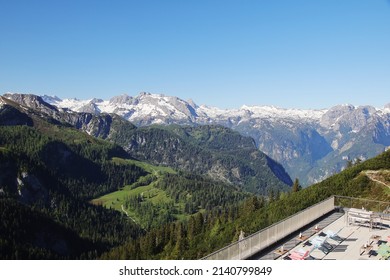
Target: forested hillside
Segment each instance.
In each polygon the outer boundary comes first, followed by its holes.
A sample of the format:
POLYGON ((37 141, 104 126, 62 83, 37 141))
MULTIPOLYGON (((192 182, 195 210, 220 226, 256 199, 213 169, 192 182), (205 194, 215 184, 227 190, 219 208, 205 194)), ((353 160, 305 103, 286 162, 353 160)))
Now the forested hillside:
MULTIPOLYGON (((44 248, 55 255, 59 254, 66 258, 91 254, 96 256, 99 252, 106 250, 114 245, 118 245, 130 238, 135 238, 143 232, 137 225, 128 221, 118 212, 87 204, 88 199, 117 189, 120 185, 132 183, 146 173, 136 166, 117 167, 108 160, 111 156, 125 155, 124 151, 117 146, 94 139, 77 131, 72 131, 68 128, 57 127, 58 131, 54 131, 50 135, 69 133, 69 141, 45 134, 31 127, 23 126, 2 126, 0 130, 0 199, 2 218, 2 227, 1 244, 7 247, 10 242, 21 248, 37 248, 28 251, 31 255, 24 252, 23 258, 36 258, 40 249, 44 248), (89 245, 80 247, 76 253, 69 254, 63 247, 79 247, 66 242, 82 242, 89 245), (34 220, 38 221, 32 228, 28 225, 34 220), (12 207, 15 213, 8 216, 12 207), (39 228, 38 224, 47 225, 39 228)), ((12 254, 3 256, 7 258, 18 258, 15 251, 3 250, 12 254)))
POLYGON ((230 205, 235 205, 250 195, 233 186, 204 176, 180 172, 166 173, 164 168, 154 167, 133 159, 127 152, 117 145, 91 136, 66 123, 51 119, 37 111, 21 108, 15 104, 2 104, 0 111, 0 207, 1 214, 0 235, 1 258, 9 259, 62 258, 95 258, 115 247, 145 235, 149 230, 179 220, 186 221, 192 214, 212 210, 220 212, 230 205), (150 184, 164 194, 167 204, 146 202, 143 195, 139 195, 135 200, 128 194, 123 204, 124 209, 135 211, 146 223, 138 223, 119 209, 101 206, 97 203, 91 204, 90 200, 112 193, 125 190, 126 186, 137 190, 146 184, 150 184))
POLYGON ((118 247, 103 255, 103 258, 124 258, 157 259, 161 258, 172 259, 180 258, 189 259, 198 259, 223 247, 237 240, 241 230, 247 235, 255 232, 327 198, 333 195, 339 195, 374 199, 382 201, 390 201, 390 192, 387 186, 372 180, 366 174, 365 170, 390 170, 390 150, 372 159, 348 168, 339 174, 335 175, 320 183, 295 192, 274 194, 267 198, 251 197, 237 207, 230 207, 222 212, 211 211, 206 215, 199 213, 195 215, 187 222, 177 222, 155 230, 134 241, 118 247))
POLYGON ((205 174, 215 179, 240 186, 243 190, 258 194, 267 195, 270 189, 282 191, 287 191, 292 184, 291 179, 282 166, 257 149, 253 140, 229 129, 219 126, 184 127, 174 125, 170 126, 160 126, 144 127, 129 131, 126 138, 115 139, 118 144, 135 157, 154 163, 181 169, 192 173, 205 174))

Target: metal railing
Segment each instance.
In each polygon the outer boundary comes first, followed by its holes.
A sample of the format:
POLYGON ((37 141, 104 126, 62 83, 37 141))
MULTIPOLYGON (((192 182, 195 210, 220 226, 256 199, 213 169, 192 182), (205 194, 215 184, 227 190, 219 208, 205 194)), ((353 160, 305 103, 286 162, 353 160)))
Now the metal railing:
POLYGON ((342 196, 333 196, 325 200, 301 211, 283 220, 257 232, 239 241, 233 243, 201 259, 204 260, 224 260, 245 259, 257 253, 298 230, 303 227, 337 208, 363 208, 378 213, 382 219, 390 219, 390 202, 386 202, 367 199, 357 198, 342 196))
POLYGON ((335 196, 335 206, 345 208, 362 208, 375 212, 388 214, 388 212, 390 208, 390 202, 386 202, 368 199, 343 196, 335 196))
POLYGON ((377 214, 381 219, 390 220, 390 202, 386 202, 368 199, 342 196, 335 196, 335 207, 346 208, 351 208, 364 209, 377 213, 377 214))
POLYGON ((266 248, 289 235, 326 214, 335 209, 335 198, 333 196, 323 201, 297 213, 279 222, 257 232, 241 240, 231 244, 203 258, 203 260, 224 260, 245 259, 253 255, 266 248))

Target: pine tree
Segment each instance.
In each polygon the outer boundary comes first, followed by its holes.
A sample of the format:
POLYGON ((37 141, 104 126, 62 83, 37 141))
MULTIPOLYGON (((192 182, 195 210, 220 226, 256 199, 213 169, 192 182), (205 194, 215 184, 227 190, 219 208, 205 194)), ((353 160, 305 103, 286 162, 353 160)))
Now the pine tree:
POLYGON ((301 190, 302 188, 299 182, 299 180, 300 179, 296 178, 292 187, 292 192, 297 192, 301 190))
POLYGON ((182 259, 184 251, 187 249, 186 234, 183 224, 180 222, 179 222, 176 227, 176 243, 174 249, 173 247, 172 257, 175 259, 182 259))
POLYGON ((275 193, 273 188, 270 188, 268 192, 269 203, 272 203, 275 199, 275 193))
POLYGON ((196 225, 195 224, 196 222, 194 217, 192 216, 191 216, 188 221, 188 231, 187 236, 189 241, 192 242, 195 236, 195 229, 196 225))
POLYGON ((347 168, 351 168, 353 165, 353 161, 351 160, 347 160, 346 167, 347 168))

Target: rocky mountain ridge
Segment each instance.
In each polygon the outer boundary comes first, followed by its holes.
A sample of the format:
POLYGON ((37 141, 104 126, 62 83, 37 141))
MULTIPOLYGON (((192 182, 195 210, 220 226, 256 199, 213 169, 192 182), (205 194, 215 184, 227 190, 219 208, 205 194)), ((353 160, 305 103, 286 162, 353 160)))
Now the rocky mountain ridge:
POLYGON ((374 156, 385 150, 390 144, 390 103, 380 109, 368 106, 338 105, 328 109, 317 110, 286 109, 269 106, 243 106, 238 109, 221 109, 209 107, 205 105, 198 106, 192 100, 186 101, 179 98, 158 94, 142 93, 134 97, 126 95, 117 96, 105 101, 100 99, 82 100, 43 96, 42 99, 57 107, 79 112, 86 112, 96 115, 107 113, 114 113, 126 119, 139 126, 145 126, 153 124, 169 124, 192 125, 217 124, 239 131, 243 135, 253 137, 259 149, 282 164, 286 169, 292 178, 298 177, 304 185, 317 182, 343 169, 347 160, 366 159, 374 156))

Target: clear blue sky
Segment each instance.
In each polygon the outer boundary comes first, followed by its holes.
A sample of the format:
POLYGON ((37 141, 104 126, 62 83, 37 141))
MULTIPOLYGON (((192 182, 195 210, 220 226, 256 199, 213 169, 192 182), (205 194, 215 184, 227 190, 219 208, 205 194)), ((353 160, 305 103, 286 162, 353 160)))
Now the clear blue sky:
POLYGON ((62 98, 75 97, 82 99, 97 97, 105 99, 124 93, 135 95, 142 91, 161 93, 186 99, 192 98, 197 104, 206 104, 223 108, 231 108, 243 105, 273 105, 281 107, 314 108, 325 108, 342 102, 357 105, 369 104, 380 107, 390 102, 390 1, 386 0, 194 0, 115 0, 109 1, 59 0, 0 0, 0 93, 13 92, 57 95, 62 98))

